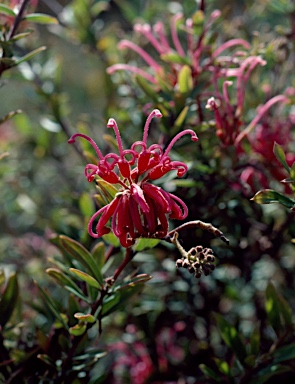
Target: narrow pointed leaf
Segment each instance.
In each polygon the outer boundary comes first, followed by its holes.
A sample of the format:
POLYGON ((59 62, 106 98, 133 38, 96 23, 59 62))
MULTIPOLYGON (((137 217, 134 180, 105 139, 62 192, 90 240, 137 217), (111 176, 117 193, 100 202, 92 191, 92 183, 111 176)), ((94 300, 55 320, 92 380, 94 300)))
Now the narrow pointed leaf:
POLYGON ((282 347, 275 350, 273 354, 274 362, 275 364, 291 360, 295 361, 295 345, 293 342, 292 344, 286 345, 282 347))
POLYGON ((136 76, 136 81, 137 83, 144 93, 154 101, 157 103, 159 102, 159 97, 158 95, 150 85, 147 80, 140 76, 136 76))
POLYGON ((68 329, 68 326, 63 315, 60 312, 55 302, 47 292, 46 290, 37 285, 37 287, 40 293, 44 300, 43 301, 44 303, 52 313, 61 323, 64 327, 66 329, 68 329))
POLYGON ((282 331, 283 332, 280 314, 280 309, 279 298, 275 288, 273 284, 269 283, 266 289, 266 311, 268 319, 271 325, 274 329, 277 334, 278 334, 282 331))
POLYGON ((117 284, 113 287, 114 291, 118 291, 119 290, 124 289, 127 287, 134 286, 137 284, 141 284, 146 282, 152 279, 152 276, 147 274, 140 274, 136 276, 131 278, 126 278, 121 282, 117 284))
POLYGON ((97 184, 98 186, 101 190, 106 198, 109 204, 115 197, 118 192, 118 190, 111 184, 99 178, 97 178, 97 184))
POLYGON ((0 290, 1 288, 4 284, 5 282, 5 274, 3 270, 1 268, 0 271, 0 290))
POLYGON ((292 318, 292 310, 287 301, 280 295, 279 296, 279 300, 280 312, 282 317, 284 321, 286 326, 290 326, 291 327, 293 323, 292 318))
POLYGON ((84 272, 74 268, 70 268, 70 271, 78 277, 78 279, 87 283, 91 286, 97 289, 100 289, 101 287, 101 286, 98 281, 91 276, 84 272))
POLYGON ((159 239, 151 239, 145 238, 141 238, 137 240, 135 246, 134 244, 133 248, 135 252, 139 252, 145 249, 151 249, 155 247, 160 241, 159 239))
POLYGON ((185 95, 189 93, 193 88, 193 82, 191 69, 188 65, 184 65, 180 71, 178 75, 178 84, 180 93, 185 95))
POLYGON ((45 271, 52 277, 63 287, 84 301, 88 303, 90 302, 89 298, 88 297, 84 295, 83 291, 79 288, 71 278, 61 271, 57 269, 53 268, 49 268, 45 271))
POLYGON ((139 283, 137 284, 130 284, 126 285, 123 289, 123 287, 116 291, 112 296, 106 297, 103 303, 102 314, 104 316, 106 316, 115 311, 123 307, 128 301, 131 297, 142 290, 144 286, 144 283, 139 283))
POLYGON ((290 168, 288 164, 287 163, 285 154, 283 149, 279 144, 275 142, 274 144, 273 151, 277 159, 284 167, 288 173, 290 172, 290 168))
POLYGON ((37 358, 42 361, 48 365, 52 368, 56 369, 56 367, 55 363, 51 358, 51 357, 45 354, 39 354, 38 353, 37 358))
POLYGON ((83 335, 86 331, 87 327, 85 323, 80 323, 76 325, 75 326, 70 328, 69 331, 71 335, 75 336, 79 336, 83 335))
POLYGON ((180 64, 184 64, 189 65, 190 63, 190 58, 181 56, 175 52, 172 53, 169 53, 160 55, 160 58, 164 61, 170 63, 180 64))
POLYGON ((184 123, 187 116, 188 110, 189 112, 189 107, 187 106, 185 106, 180 113, 177 118, 174 124, 174 127, 177 127, 178 129, 182 127, 184 123))
POLYGON ((47 47, 43 46, 32 51, 26 55, 19 59, 15 61, 14 66, 16 66, 23 62, 30 60, 33 57, 39 53, 47 49, 47 47))
POLYGON ((246 350, 245 347, 245 343, 240 336, 239 333, 235 327, 233 326, 228 322, 220 315, 215 313, 215 317, 217 324, 219 330, 222 338, 227 346, 232 349, 238 359, 243 366, 245 366, 245 360, 247 356, 246 350))
POLYGON ((100 271, 105 263, 105 252, 106 254, 105 244, 101 241, 95 245, 91 252, 98 268, 100 271))
POLYGON ((1 327, 4 327, 5 325, 9 320, 12 314, 14 309, 17 302, 19 290, 18 285, 17 277, 15 273, 14 273, 9 276, 5 289, 3 293, 0 298, 0 323, 1 327))
POLYGON ((268 189, 257 192, 255 195, 251 200, 255 201, 256 203, 261 204, 279 203, 284 206, 288 208, 293 208, 295 203, 293 200, 276 191, 268 189))
POLYGON ((0 14, 5 14, 5 15, 14 17, 16 16, 15 12, 11 8, 6 5, 2 4, 0 4, 0 14))
POLYGON ((15 35, 11 38, 10 42, 14 42, 22 39, 27 37, 33 33, 33 30, 32 30, 30 31, 29 31, 21 33, 15 35))
POLYGON ((107 243, 114 246, 114 247, 118 247, 120 246, 120 242, 118 238, 111 232, 107 234, 102 236, 103 240, 107 243))
POLYGON ((23 17, 24 20, 31 22, 42 24, 58 24, 58 20, 56 18, 49 15, 39 13, 35 13, 33 14, 28 14, 23 17))
POLYGON ((82 313, 78 312, 80 313, 77 313, 73 316, 76 318, 80 321, 83 321, 87 323, 95 323, 96 321, 95 317, 94 316, 90 314, 86 314, 82 313))
POLYGON ((220 377, 220 373, 215 372, 214 370, 204 364, 200 364, 199 367, 200 369, 204 374, 207 377, 214 380, 214 382, 220 383, 224 380, 220 377))
POLYGON ((60 237, 63 247, 77 260, 88 269, 88 272, 93 275, 96 280, 102 285, 103 285, 103 279, 101 273, 96 264, 90 252, 78 242, 66 236, 61 235, 60 237))
POLYGON ((83 193, 79 199, 79 207, 81 212, 86 218, 90 218, 93 214, 94 209, 94 205, 93 200, 87 192, 83 193))

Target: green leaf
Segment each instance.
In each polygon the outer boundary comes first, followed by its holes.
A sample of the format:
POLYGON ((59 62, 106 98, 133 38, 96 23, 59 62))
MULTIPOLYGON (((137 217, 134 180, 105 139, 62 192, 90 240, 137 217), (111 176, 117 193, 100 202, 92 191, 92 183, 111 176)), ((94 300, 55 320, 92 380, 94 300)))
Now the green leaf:
POLYGON ((293 325, 292 316, 292 309, 282 295, 278 295, 279 301, 280 312, 283 320, 284 320, 285 324, 287 327, 291 327, 293 325))
POLYGON ((226 361, 216 358, 214 360, 218 368, 221 373, 227 376, 231 376, 231 371, 230 367, 226 361))
POLYGON ((288 304, 281 295, 279 295, 274 286, 270 281, 266 289, 266 312, 270 323, 273 328, 278 335, 284 333, 286 326, 292 326, 292 313, 291 309, 288 304))
POLYGON ((16 15, 16 13, 12 10, 14 9, 12 9, 6 5, 2 4, 0 4, 0 14, 6 14, 4 15, 15 17, 16 15))
POLYGON ((295 356, 295 343, 291 343, 293 344, 286 345, 280 348, 275 350, 273 354, 273 361, 275 364, 283 362, 290 360, 293 360, 294 362, 295 356))
POLYGON ((190 93, 188 92, 191 92, 193 88, 193 84, 192 73, 191 69, 188 65, 184 65, 178 74, 178 80, 179 90, 181 94, 186 95, 190 93))
POLYGON ((204 373, 204 375, 212 379, 216 382, 219 383, 223 382, 223 378, 220 377, 220 374, 215 372, 215 371, 204 364, 200 364, 199 366, 200 370, 204 373))
POLYGON ((101 285, 103 285, 103 279, 100 270, 98 269, 96 264, 90 252, 78 242, 66 236, 62 235, 59 236, 59 237, 64 248, 77 260, 88 269, 88 272, 94 276, 101 285))
POLYGON ((93 200, 89 194, 85 192, 80 196, 79 201, 79 207, 81 212, 86 218, 90 218, 93 214, 94 208, 93 200))
POLYGON ((174 124, 174 127, 177 127, 178 130, 182 127, 184 123, 187 116, 188 110, 189 112, 189 107, 187 106, 185 106, 179 114, 174 124))
POLYGON ((121 296, 119 292, 116 292, 111 295, 104 298, 102 307, 101 314, 104 316, 106 316, 115 311, 120 305, 120 298, 121 296))
POLYGON ((118 238, 114 235, 115 234, 111 232, 107 234, 102 236, 103 240, 107 243, 114 246, 114 247, 118 247, 120 246, 120 242, 118 238))
POLYGON ((5 274, 3 270, 1 268, 0 271, 0 290, 1 288, 4 284, 5 282, 5 274))
POLYGON ((75 283, 71 278, 61 271, 57 269, 53 268, 50 268, 46 269, 46 273, 47 273, 52 277, 63 287, 84 301, 90 304, 90 300, 83 292, 75 283))
POLYGON ((292 368, 286 366, 278 365, 268 365, 267 367, 259 371, 259 372, 255 378, 248 383, 250 384, 262 384, 266 383, 272 378, 277 375, 292 371, 292 368))
POLYGON ((68 307, 69 325, 72 326, 77 322, 74 322, 73 324, 73 318, 75 313, 79 312, 81 310, 76 298, 77 297, 73 294, 70 294, 68 300, 68 307))
POLYGON ((275 142, 274 144, 273 151, 277 159, 284 167, 286 169, 288 173, 290 172, 290 168, 288 164, 287 163, 285 154, 283 149, 279 144, 275 142))
POLYGON ((0 324, 2 328, 3 328, 10 318, 17 302, 19 291, 18 283, 16 273, 12 273, 9 277, 3 293, 1 296, 0 301, 0 324))
POLYGON ((112 201, 115 197, 118 192, 118 190, 111 184, 100 178, 97 178, 96 180, 98 188, 101 190, 105 197, 108 203, 112 201))
POLYGON ((144 93, 155 102, 158 103, 160 102, 158 94, 155 91, 147 80, 140 76, 136 76, 135 78, 137 83, 144 93))
POLYGON ((74 316, 76 318, 80 321, 83 321, 87 323, 91 323, 92 324, 96 322, 96 320, 94 316, 90 314, 86 314, 78 312, 79 313, 75 313, 74 316))
POLYGON ((219 330, 222 338, 227 346, 233 351, 240 362, 244 367, 245 365, 245 360, 247 356, 244 339, 242 340, 237 329, 224 319, 221 315, 215 313, 215 317, 217 324, 219 330))
POLYGON ((101 270, 105 263, 105 255, 106 251, 104 242, 101 241, 95 245, 91 252, 96 263, 98 269, 101 270))
POLYGON ((13 36, 10 40, 10 42, 14 42, 22 39, 27 37, 33 33, 32 29, 31 31, 29 31, 17 34, 13 36))
POLYGON ((87 283, 91 286, 97 289, 100 289, 101 287, 101 286, 98 281, 91 276, 84 272, 74 268, 70 268, 70 271, 78 277, 78 279, 87 283))
POLYGON ((131 280, 126 282, 123 282, 114 288, 114 292, 110 292, 111 296, 106 297, 103 302, 103 306, 101 312, 104 317, 124 306, 131 297, 142 290, 144 286, 144 282, 152 278, 148 275, 143 274, 138 276, 131 280))
POLYGON ((160 55, 160 58, 164 61, 168 63, 183 64, 189 65, 190 63, 190 59, 187 57, 180 56, 178 53, 174 52, 173 53, 163 54, 160 55))
POLYGON ((63 314, 61 313, 60 312, 55 302, 52 297, 48 294, 46 290, 42 288, 37 284, 36 284, 41 296, 42 296, 44 300, 43 301, 44 303, 51 312, 60 322, 64 327, 66 329, 68 329, 68 326, 66 322, 63 314))
POLYGON ((126 277, 123 281, 119 283, 114 286, 114 291, 118 291, 127 287, 134 286, 137 284, 141 284, 146 282, 153 278, 151 277, 153 276, 146 274, 140 274, 136 276, 131 278, 126 277))
POLYGON ((45 363, 52 368, 56 369, 56 366, 54 360, 49 356, 45 354, 39 354, 38 353, 37 358, 45 363))
POLYGON ((139 252, 145 249, 150 249, 155 247, 160 241, 159 239, 140 238, 138 239, 137 239, 135 244, 133 247, 133 248, 135 252, 139 252))
POLYGON ((256 203, 261 204, 279 203, 284 206, 288 208, 293 208, 295 203, 293 200, 276 191, 268 189, 257 192, 255 195, 251 200, 255 201, 256 203))
POLYGON ((36 13, 32 14, 27 14, 23 17, 23 21, 24 20, 35 23, 44 24, 58 24, 58 20, 56 18, 49 15, 39 13, 36 13))
POLYGON ((273 284, 270 282, 267 287, 266 290, 266 304, 265 304, 267 316, 270 323, 278 335, 282 330, 282 325, 280 315, 280 308, 278 295, 273 284))
POLYGON ((26 55, 19 59, 15 61, 14 66, 16 66, 23 62, 30 60, 33 57, 39 53, 47 49, 47 47, 43 46, 32 51, 26 55))
POLYGON ((86 332, 87 326, 85 323, 79 323, 69 329, 69 333, 74 336, 80 336, 84 334, 86 332))

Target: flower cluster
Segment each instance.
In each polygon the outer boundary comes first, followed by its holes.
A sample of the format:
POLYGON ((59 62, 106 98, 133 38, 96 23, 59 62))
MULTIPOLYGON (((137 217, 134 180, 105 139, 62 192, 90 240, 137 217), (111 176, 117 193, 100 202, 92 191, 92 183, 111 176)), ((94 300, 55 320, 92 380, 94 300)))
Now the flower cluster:
POLYGON ((266 65, 266 61, 259 56, 250 56, 246 58, 236 56, 229 58, 228 67, 224 69, 223 74, 224 81, 221 92, 219 89, 219 85, 217 80, 220 79, 220 72, 215 76, 216 78, 214 82, 215 86, 214 97, 209 98, 207 102, 206 108, 214 112, 216 127, 216 134, 225 146, 233 145, 238 146, 243 138, 247 136, 256 126, 269 109, 275 104, 282 102, 287 102, 288 98, 284 95, 278 95, 268 100, 265 104, 258 106, 255 116, 247 126, 244 117, 244 102, 246 91, 246 87, 253 70, 258 66, 262 66, 266 65), (228 81, 227 78, 235 79, 235 97, 230 97, 229 89, 233 85, 233 81, 228 81))
POLYGON ((90 220, 88 230, 90 235, 97 238, 112 231, 119 239, 122 246, 128 247, 134 244, 135 239, 140 237, 153 238, 164 238, 168 232, 168 218, 182 220, 187 216, 188 210, 184 202, 176 196, 149 182, 159 179, 169 172, 175 170, 178 177, 182 177, 187 171, 187 167, 185 163, 178 161, 172 161, 169 154, 176 141, 186 134, 191 135, 192 142, 198 140, 196 133, 192 130, 188 129, 177 134, 164 151, 159 144, 147 145, 149 127, 153 117, 162 117, 161 111, 155 109, 149 115, 146 121, 142 141, 137 141, 133 143, 130 149, 124 149, 117 124, 113 118, 109 119, 107 127, 114 129, 118 145, 119 154, 109 153, 104 156, 95 142, 89 137, 80 133, 75 134, 70 138, 69 143, 74 143, 77 136, 89 141, 95 150, 99 160, 97 164, 88 164, 85 168, 85 175, 90 183, 97 176, 109 183, 119 186, 118 192, 111 202, 97 211, 90 220), (112 217, 111 229, 106 225, 112 217), (99 219, 93 232, 93 226, 97 218, 99 219))
POLYGON ((158 54, 158 60, 156 60, 145 50, 136 44, 126 39, 120 41, 118 48, 123 49, 129 49, 137 53, 147 65, 148 69, 146 70, 133 65, 119 63, 111 66, 106 71, 111 74, 119 70, 128 71, 144 78, 150 83, 154 85, 158 91, 160 90, 167 94, 167 90, 178 91, 179 87, 179 78, 183 68, 188 66, 192 83, 192 87, 196 87, 200 82, 200 75, 204 72, 215 73, 221 66, 222 57, 218 57, 227 49, 238 46, 248 50, 251 45, 243 39, 231 39, 214 50, 206 41, 207 36, 214 21, 220 17, 221 13, 219 10, 214 10, 206 22, 203 21, 204 16, 202 12, 198 11, 190 18, 186 19, 180 28, 184 31, 186 38, 185 46, 181 41, 178 31, 178 25, 183 19, 183 14, 179 13, 173 16, 170 25, 171 45, 169 36, 165 32, 164 22, 158 21, 155 25, 143 24, 135 24, 134 31, 144 36, 158 54), (204 24, 200 33, 200 23, 204 24))
MULTIPOLYGON (((284 150, 287 164, 291 167, 295 160, 295 155, 290 149, 290 144, 292 141, 292 128, 295 122, 295 117, 294 113, 290 113, 287 117, 283 115, 282 104, 276 114, 283 117, 274 117, 269 114, 265 114, 253 133, 248 138, 251 145, 251 153, 254 157, 255 165, 259 164, 261 171, 253 166, 248 166, 242 173, 240 177, 242 181, 248 184, 251 188, 251 193, 256 192, 260 187, 269 188, 269 181, 267 177, 268 173, 277 181, 282 181, 286 176, 286 171, 281 166, 274 153, 274 143, 279 144, 284 150)), ((291 186, 287 183, 285 183, 285 193, 292 193, 291 186)))

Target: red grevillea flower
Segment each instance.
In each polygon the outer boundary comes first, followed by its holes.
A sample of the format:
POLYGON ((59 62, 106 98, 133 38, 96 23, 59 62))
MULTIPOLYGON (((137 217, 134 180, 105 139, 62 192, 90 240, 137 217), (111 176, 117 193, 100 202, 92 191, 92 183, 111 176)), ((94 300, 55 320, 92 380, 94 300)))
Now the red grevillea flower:
POLYGON ((161 112, 155 108, 149 115, 146 121, 142 141, 137 141, 128 149, 124 149, 117 124, 113 118, 109 119, 107 127, 114 129, 118 145, 119 154, 109 153, 104 156, 95 142, 89 137, 80 133, 75 134, 70 138, 69 143, 74 143, 76 137, 81 137, 89 141, 95 150, 99 160, 97 164, 88 164, 85 168, 85 175, 90 182, 97 175, 109 183, 118 185, 119 189, 114 199, 107 205, 99 209, 91 218, 88 227, 88 231, 91 236, 97 238, 112 231, 119 239, 122 246, 128 247, 134 244, 135 239, 140 237, 155 238, 164 238, 168 232, 168 218, 182 220, 187 216, 188 210, 184 202, 176 196, 149 182, 158 179, 173 170, 177 170, 177 176, 181 177, 188 171, 185 163, 178 161, 172 161, 169 154, 176 141, 186 134, 191 135, 192 142, 198 140, 196 133, 189 129, 182 131, 174 137, 165 150, 158 144, 147 146, 148 130, 153 117, 162 117, 161 112), (107 227, 107 222, 112 219, 111 228, 107 227), (95 220, 99 219, 93 231, 95 220))

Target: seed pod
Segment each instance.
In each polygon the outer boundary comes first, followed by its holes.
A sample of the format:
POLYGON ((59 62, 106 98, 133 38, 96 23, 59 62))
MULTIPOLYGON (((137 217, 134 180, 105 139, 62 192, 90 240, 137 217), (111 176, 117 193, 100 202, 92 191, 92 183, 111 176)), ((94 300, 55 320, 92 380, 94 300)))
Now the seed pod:
POLYGON ((183 266, 183 259, 177 259, 176 262, 176 267, 179 268, 183 266))
POLYGON ((194 275, 196 278, 200 278, 202 274, 200 270, 196 270, 194 275))
POLYGON ((190 264, 188 259, 184 259, 182 265, 184 268, 188 268, 190 265, 190 264))

